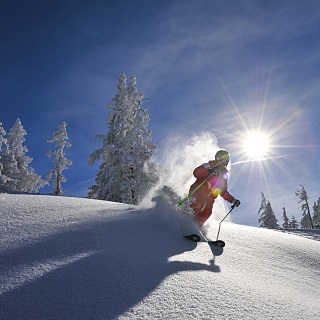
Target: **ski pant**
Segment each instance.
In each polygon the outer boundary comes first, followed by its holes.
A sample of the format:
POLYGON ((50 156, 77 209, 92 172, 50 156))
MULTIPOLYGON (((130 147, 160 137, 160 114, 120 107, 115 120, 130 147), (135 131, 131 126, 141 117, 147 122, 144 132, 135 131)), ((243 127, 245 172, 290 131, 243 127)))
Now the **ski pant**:
MULTIPOLYGON (((199 228, 201 228, 211 215, 214 202, 215 202, 215 198, 211 192, 210 193, 210 189, 208 193, 208 189, 205 185, 204 188, 200 188, 192 197, 190 200, 190 207, 192 208, 194 215, 194 220, 199 228)), ((190 189, 192 193, 192 185, 190 189)))

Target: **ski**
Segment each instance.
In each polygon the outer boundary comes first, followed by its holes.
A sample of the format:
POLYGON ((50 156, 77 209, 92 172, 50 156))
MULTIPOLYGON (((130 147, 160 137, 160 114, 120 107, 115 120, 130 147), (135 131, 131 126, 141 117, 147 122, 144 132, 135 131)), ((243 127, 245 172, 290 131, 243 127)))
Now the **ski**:
POLYGON ((208 240, 208 243, 211 244, 212 244, 219 247, 223 247, 225 246, 225 242, 221 240, 216 240, 214 241, 208 240))
POLYGON ((185 238, 189 239, 195 242, 199 242, 201 239, 201 237, 197 234, 192 234, 188 236, 185 236, 185 238))

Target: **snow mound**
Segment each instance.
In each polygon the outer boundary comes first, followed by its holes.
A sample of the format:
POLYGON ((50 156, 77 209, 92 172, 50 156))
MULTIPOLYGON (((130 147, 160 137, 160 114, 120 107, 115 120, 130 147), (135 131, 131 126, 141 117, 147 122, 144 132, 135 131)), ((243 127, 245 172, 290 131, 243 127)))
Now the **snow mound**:
POLYGON ((320 241, 320 229, 280 229, 279 231, 304 237, 306 238, 315 240, 320 241))
MULTIPOLYGON (((320 242, 289 234, 228 223, 222 225, 220 236, 227 243, 224 249, 213 247, 204 242, 196 243, 182 238, 174 221, 175 209, 159 196, 153 208, 149 209, 102 201, 50 196, 0 194, 1 221, 0 282, 0 319, 186 319, 299 319, 318 320, 320 316, 319 305, 320 288, 317 284, 320 274, 320 242)), ((216 235, 218 225, 216 221, 211 223, 211 235, 216 235)))

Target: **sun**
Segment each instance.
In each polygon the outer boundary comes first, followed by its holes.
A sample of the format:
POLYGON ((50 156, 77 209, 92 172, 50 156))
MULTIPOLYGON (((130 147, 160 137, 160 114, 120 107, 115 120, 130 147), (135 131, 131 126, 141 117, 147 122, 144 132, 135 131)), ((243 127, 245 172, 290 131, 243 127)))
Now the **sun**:
POLYGON ((243 150, 246 155, 251 159, 261 159, 267 156, 270 150, 270 142, 268 137, 265 133, 259 132, 249 132, 247 136, 244 138, 243 143, 243 150))

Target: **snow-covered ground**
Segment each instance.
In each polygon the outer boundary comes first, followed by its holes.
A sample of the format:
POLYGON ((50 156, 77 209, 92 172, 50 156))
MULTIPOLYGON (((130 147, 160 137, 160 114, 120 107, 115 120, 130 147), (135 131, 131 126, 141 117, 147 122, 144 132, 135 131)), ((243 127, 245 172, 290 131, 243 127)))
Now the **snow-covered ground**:
MULTIPOLYGON (((226 247, 222 249, 201 242, 197 244, 182 237, 174 221, 174 212, 158 204, 150 210, 121 204, 92 200, 49 196, 0 194, 1 249, 0 266, 0 319, 31 319, 227 319, 245 319, 320 320, 320 254, 320 243, 315 236, 311 239, 287 233, 227 223, 222 224, 220 238, 226 241, 226 247)), ((219 223, 214 223, 211 232, 214 238, 219 223)))

